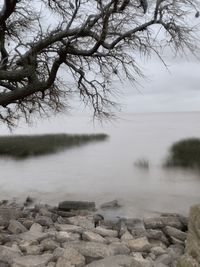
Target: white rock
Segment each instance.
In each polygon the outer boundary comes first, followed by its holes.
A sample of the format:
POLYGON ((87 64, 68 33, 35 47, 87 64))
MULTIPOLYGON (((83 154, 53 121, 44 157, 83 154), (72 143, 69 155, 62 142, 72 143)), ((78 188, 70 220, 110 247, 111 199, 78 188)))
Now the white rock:
POLYGON ((55 223, 55 227, 57 231, 63 231, 75 233, 82 233, 83 231, 82 227, 74 225, 68 224, 61 224, 55 223))

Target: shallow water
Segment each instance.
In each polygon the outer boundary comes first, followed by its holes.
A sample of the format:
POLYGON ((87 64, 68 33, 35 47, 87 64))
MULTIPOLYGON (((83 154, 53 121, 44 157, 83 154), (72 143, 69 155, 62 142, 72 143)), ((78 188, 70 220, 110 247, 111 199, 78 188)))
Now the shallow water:
POLYGON ((182 169, 165 169, 161 167, 169 147, 173 142, 185 137, 200 137, 200 113, 157 113, 153 114, 126 114, 120 119, 112 123, 94 127, 86 116, 68 117, 59 117, 55 120, 43 122, 34 128, 19 128, 16 133, 29 133, 58 132, 75 133, 104 132, 110 135, 108 141, 90 144, 85 146, 64 151, 58 154, 18 161, 6 158, 0 159, 0 198, 23 198, 28 195, 34 196, 41 202, 46 202, 56 205, 58 201, 66 199, 83 200, 95 200, 97 204, 118 198, 124 207, 114 212, 118 215, 135 216, 145 216, 165 212, 176 212, 186 214, 193 203, 200 202, 200 173, 182 169), (139 168, 134 165, 135 160, 147 158, 151 164, 149 170, 139 168))

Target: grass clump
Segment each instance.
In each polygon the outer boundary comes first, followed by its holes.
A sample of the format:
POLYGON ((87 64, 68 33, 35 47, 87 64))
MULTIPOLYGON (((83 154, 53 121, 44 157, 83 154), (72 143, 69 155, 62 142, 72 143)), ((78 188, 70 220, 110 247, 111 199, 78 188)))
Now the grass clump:
POLYGON ((200 168, 200 139, 198 138, 191 138, 189 139, 185 139, 177 142, 172 145, 169 152, 169 155, 164 165, 168 167, 172 166, 191 168, 200 168))
POLYGON ((134 165, 139 168, 148 169, 149 169, 149 161, 146 159, 138 159, 138 160, 134 162, 134 165))
POLYGON ((0 156, 8 156, 20 159, 26 158, 32 156, 37 156, 49 154, 57 152, 65 149, 83 145, 91 142, 104 141, 108 136, 105 134, 84 134, 80 135, 64 134, 47 134, 43 135, 29 135, 7 136, 0 136, 0 156))

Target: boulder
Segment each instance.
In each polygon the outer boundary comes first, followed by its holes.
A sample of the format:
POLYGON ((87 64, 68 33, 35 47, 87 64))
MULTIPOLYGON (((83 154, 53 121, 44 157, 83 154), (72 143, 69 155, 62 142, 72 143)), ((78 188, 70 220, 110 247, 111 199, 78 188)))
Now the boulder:
POLYGON ((56 234, 56 239, 57 241, 62 243, 65 242, 74 241, 78 241, 80 238, 80 234, 76 233, 61 231, 56 234))
POLYGON ((111 201, 101 204, 100 207, 102 209, 114 209, 122 207, 121 206, 121 205, 118 200, 115 200, 111 201))
MULTIPOLYGON (((61 258, 66 260, 65 261, 66 262, 70 262, 73 266, 77 267, 81 267, 85 265, 85 260, 84 256, 79 253, 76 249, 72 248, 68 247, 70 248, 68 248, 61 250, 60 251, 60 257, 59 256, 58 260, 61 258)), ((63 263, 64 260, 62 260, 63 263)))
POLYGON ((69 261, 64 258, 60 257, 62 258, 59 258, 56 264, 56 267, 74 267, 74 265, 72 265, 69 261))
POLYGON ((127 246, 129 247, 132 252, 149 252, 151 247, 151 246, 147 238, 145 237, 140 237, 142 238, 138 238, 130 240, 124 241, 127 246))
POLYGON ((18 221, 16 220, 10 220, 9 224, 8 229, 12 234, 17 234, 22 233, 27 231, 26 227, 18 221))
POLYGON ((164 230, 168 237, 172 239, 173 241, 173 238, 180 240, 184 242, 186 239, 186 233, 182 231, 180 231, 180 230, 170 226, 166 226, 164 230))
POLYGON ((21 254, 18 250, 5 246, 1 246, 0 244, 0 261, 10 264, 12 264, 14 259, 20 257, 21 255, 21 254))
POLYGON ((95 261, 85 266, 88 267, 122 267, 120 266, 127 267, 153 267, 152 263, 146 260, 140 260, 133 258, 135 257, 124 255, 118 255, 114 256, 111 256, 101 260, 95 261))
POLYGON ((77 210, 95 210, 95 202, 79 201, 64 201, 59 203, 58 208, 60 210, 66 211, 77 210))
POLYGON ((51 218, 46 216, 37 216, 36 219, 36 223, 40 224, 42 226, 49 227, 54 224, 53 223, 53 222, 51 218))
POLYGON ((121 241, 132 240, 133 238, 133 237, 129 231, 127 230, 121 237, 121 241))
POLYGON ((184 226, 179 217, 175 216, 168 216, 164 217, 148 218, 144 219, 144 224, 146 229, 162 229, 168 226, 174 227, 181 230, 184 226))
POLYGON ((146 235, 149 241, 150 239, 150 243, 152 241, 158 240, 158 241, 163 243, 168 246, 169 245, 169 241, 165 235, 162 230, 151 229, 147 229, 146 231, 146 235))
POLYGON ((69 248, 70 247, 75 249, 81 254, 86 257, 87 261, 87 262, 91 262, 93 260, 101 259, 106 257, 114 255, 115 253, 114 249, 108 245, 98 242, 92 242, 80 241, 82 242, 71 243, 67 243, 63 244, 64 249, 65 248, 69 248))
POLYGON ((82 233, 83 231, 82 227, 76 225, 66 224, 61 224, 55 223, 55 227, 57 231, 62 231, 74 233, 82 233))
POLYGON ((85 242, 86 241, 97 242, 106 243, 106 241, 102 236, 97 233, 91 232, 93 231, 85 231, 84 233, 83 231, 82 238, 85 242))
POLYGON ((50 254, 45 254, 41 255, 31 255, 20 257, 15 258, 13 261, 13 267, 43 267, 49 263, 47 262, 50 262, 53 256, 50 254))
POLYGON ((93 216, 76 216, 74 217, 68 218, 68 220, 69 224, 73 224, 74 225, 79 226, 86 229, 93 229, 94 227, 93 216))
POLYGON ((187 266, 193 267, 200 266, 200 203, 199 205, 195 205, 191 207, 189 216, 188 235, 187 233, 186 247, 185 251, 186 253, 181 259, 178 264, 179 267, 189 267, 187 266))
POLYGON ((118 232, 116 230, 112 230, 104 228, 99 226, 100 227, 96 227, 94 231, 96 233, 104 237, 114 237, 112 238, 118 237, 118 232))

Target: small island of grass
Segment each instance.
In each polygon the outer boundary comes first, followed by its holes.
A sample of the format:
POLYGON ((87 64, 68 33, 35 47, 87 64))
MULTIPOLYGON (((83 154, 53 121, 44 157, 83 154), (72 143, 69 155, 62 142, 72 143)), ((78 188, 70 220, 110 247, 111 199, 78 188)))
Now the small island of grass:
POLYGON ((42 135, 27 135, 5 136, 0 136, 0 156, 7 156, 12 157, 17 159, 21 159, 26 158, 32 156, 36 156, 45 155, 57 152, 65 149, 79 146, 93 142, 102 141, 106 140, 108 136, 105 134, 83 134, 79 135, 67 134, 46 134, 42 135))
POLYGON ((200 169, 200 139, 198 138, 190 138, 188 139, 180 140, 172 145, 169 152, 169 155, 165 163, 165 166, 170 167, 177 167, 196 168, 200 169))

